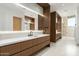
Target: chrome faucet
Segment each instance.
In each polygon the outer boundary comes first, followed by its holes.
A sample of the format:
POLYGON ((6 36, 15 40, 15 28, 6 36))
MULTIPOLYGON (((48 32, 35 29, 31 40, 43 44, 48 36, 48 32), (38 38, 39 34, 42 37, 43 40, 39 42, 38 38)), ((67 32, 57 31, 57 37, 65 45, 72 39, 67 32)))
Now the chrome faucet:
POLYGON ((33 36, 33 32, 31 30, 30 33, 29 32, 28 36, 33 36))

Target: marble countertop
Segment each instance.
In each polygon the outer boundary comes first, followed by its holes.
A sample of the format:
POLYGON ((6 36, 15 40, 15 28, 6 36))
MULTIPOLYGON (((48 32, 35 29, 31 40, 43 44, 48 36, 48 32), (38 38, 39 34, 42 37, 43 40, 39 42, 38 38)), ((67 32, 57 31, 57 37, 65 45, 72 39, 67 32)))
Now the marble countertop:
POLYGON ((6 39, 0 40, 0 47, 3 46, 12 44, 24 41, 29 40, 31 40, 37 38, 47 36, 49 36, 49 34, 41 34, 43 35, 32 36, 24 37, 14 38, 10 39, 6 39))

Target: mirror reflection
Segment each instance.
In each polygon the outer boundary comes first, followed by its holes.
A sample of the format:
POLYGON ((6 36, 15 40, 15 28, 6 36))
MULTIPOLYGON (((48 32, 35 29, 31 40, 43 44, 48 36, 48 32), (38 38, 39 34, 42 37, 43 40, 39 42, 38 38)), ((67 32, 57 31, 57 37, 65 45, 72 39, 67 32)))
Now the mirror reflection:
POLYGON ((27 4, 29 3, 16 3, 18 4, 14 3, 3 3, 1 4, 0 5, 0 31, 19 31, 32 30, 38 30, 38 14, 41 14, 42 16, 43 12, 43 7, 42 9, 39 5, 32 3, 27 4))

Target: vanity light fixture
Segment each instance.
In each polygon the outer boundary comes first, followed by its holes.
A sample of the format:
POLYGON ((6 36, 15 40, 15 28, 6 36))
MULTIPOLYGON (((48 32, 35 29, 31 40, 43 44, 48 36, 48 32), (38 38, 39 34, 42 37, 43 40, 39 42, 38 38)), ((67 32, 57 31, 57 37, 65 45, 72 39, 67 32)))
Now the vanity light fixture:
POLYGON ((26 7, 19 3, 13 3, 16 5, 20 7, 30 11, 36 14, 38 14, 44 17, 46 17, 44 15, 33 10, 27 7, 26 7))

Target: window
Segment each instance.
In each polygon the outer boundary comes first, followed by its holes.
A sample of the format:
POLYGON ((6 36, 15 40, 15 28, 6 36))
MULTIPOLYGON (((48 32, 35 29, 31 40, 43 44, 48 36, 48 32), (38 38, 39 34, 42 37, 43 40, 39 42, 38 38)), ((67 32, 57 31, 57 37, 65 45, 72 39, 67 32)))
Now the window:
POLYGON ((75 27, 75 17, 71 17, 73 18, 68 18, 68 26, 71 27, 75 27))

